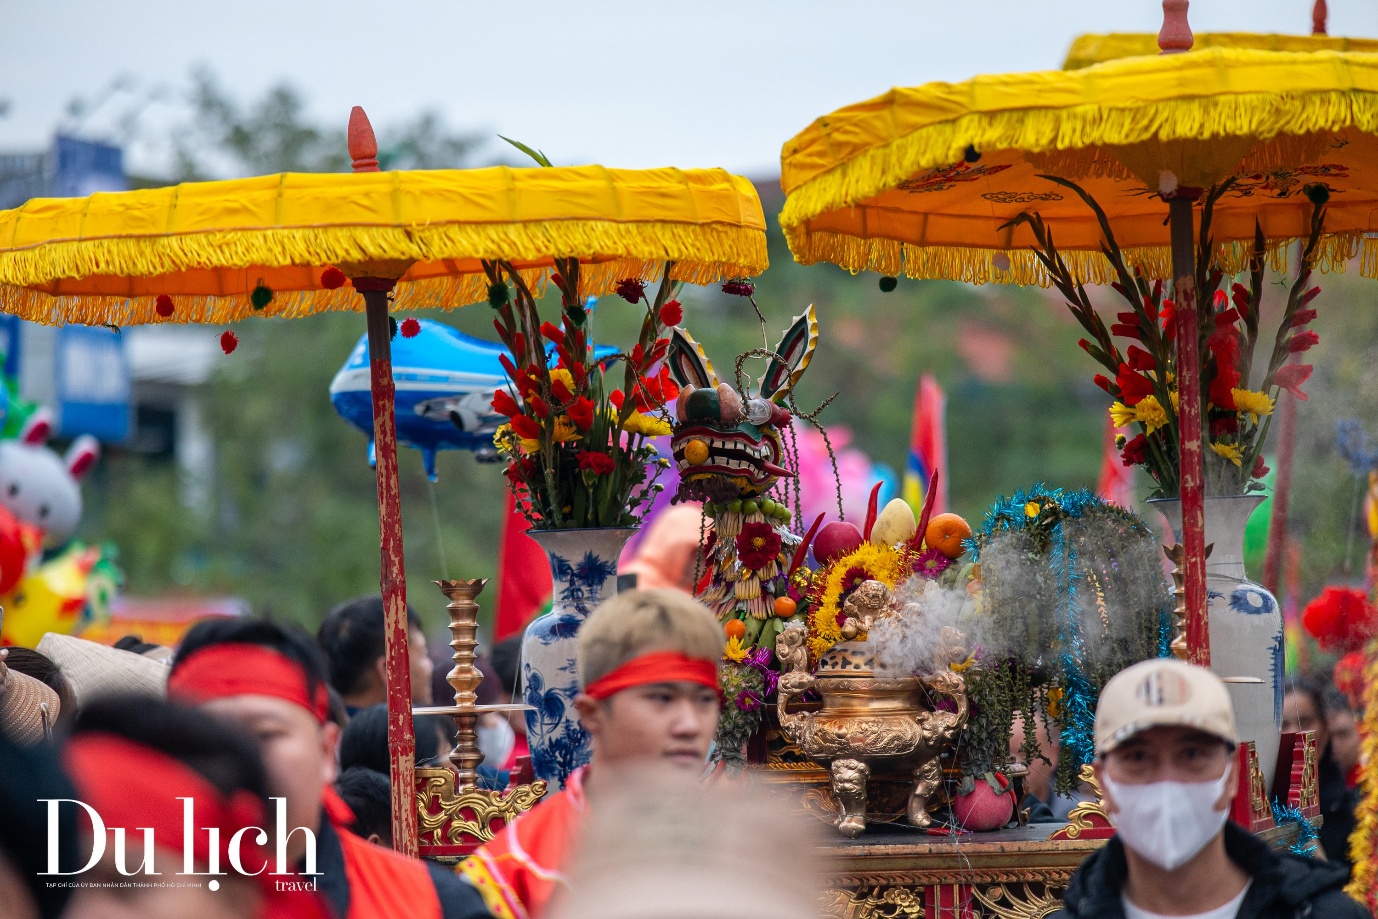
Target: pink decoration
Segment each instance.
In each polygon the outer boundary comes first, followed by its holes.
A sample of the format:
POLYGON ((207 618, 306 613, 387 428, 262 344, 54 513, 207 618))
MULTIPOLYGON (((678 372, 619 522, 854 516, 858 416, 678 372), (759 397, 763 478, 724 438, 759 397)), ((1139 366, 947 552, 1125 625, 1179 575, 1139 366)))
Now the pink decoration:
POLYGON ((986 779, 977 777, 972 791, 964 794, 958 794, 953 804, 953 813, 959 826, 968 830, 979 831, 992 831, 1003 827, 1013 816, 1015 804, 1013 787, 1003 775, 992 773, 994 780, 1003 787, 1003 791, 997 792, 986 779))

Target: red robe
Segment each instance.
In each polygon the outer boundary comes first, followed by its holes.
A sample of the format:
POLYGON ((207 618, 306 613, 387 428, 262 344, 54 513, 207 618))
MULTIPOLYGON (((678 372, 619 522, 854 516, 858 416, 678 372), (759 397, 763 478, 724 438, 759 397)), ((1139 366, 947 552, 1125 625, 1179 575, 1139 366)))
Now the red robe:
POLYGON ((553 893, 568 886, 565 870, 584 815, 585 803, 583 783, 587 766, 572 773, 567 780, 564 790, 548 798, 510 823, 493 839, 460 864, 458 870, 477 888, 496 919, 540 919, 553 893))

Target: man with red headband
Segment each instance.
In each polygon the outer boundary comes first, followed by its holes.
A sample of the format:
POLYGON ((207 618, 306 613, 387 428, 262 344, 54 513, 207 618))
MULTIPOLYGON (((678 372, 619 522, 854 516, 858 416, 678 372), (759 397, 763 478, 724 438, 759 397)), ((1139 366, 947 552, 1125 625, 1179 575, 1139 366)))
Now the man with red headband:
POLYGON ((78 790, 74 797, 89 809, 76 814, 83 836, 70 870, 92 863, 79 877, 64 919, 330 919, 324 904, 315 893, 276 885, 271 840, 259 832, 271 826, 267 783, 255 742, 234 727, 203 713, 158 698, 105 696, 83 706, 62 760, 78 790), (196 831, 188 838, 184 803, 190 799, 196 831), (110 841, 111 831, 124 832, 125 853, 110 841), (183 874, 189 857, 195 874, 183 874), (97 815, 101 826, 95 827, 89 814, 97 815), (152 852, 143 848, 151 839, 152 852))
POLYGON ((300 867, 313 850, 317 885, 337 919, 479 919, 489 916, 478 894, 448 870, 369 844, 346 829, 353 817, 331 786, 335 773, 339 727, 330 721, 325 662, 317 645, 305 634, 263 620, 222 620, 200 622, 186 634, 168 678, 168 697, 191 703, 241 727, 257 739, 273 796, 285 799, 288 861, 300 867))
POLYGON ((542 916, 552 895, 567 885, 565 871, 583 819, 586 798, 596 807, 600 796, 615 794, 616 772, 660 766, 694 772, 703 770, 721 711, 716 669, 723 650, 723 633, 712 613, 684 593, 666 588, 623 593, 599 606, 578 631, 576 656, 582 692, 574 701, 592 744, 590 765, 572 773, 564 789, 514 821, 459 867, 479 891, 497 919, 528 919, 542 916))

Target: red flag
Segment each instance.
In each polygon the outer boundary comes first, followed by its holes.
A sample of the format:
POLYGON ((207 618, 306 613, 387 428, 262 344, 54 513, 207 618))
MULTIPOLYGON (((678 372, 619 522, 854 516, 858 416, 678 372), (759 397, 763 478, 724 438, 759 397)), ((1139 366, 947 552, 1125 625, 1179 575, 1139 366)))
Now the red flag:
POLYGON ((528 522, 516 508, 514 496, 508 490, 500 552, 497 606, 493 641, 499 641, 522 630, 552 596, 553 584, 548 560, 540 546, 527 535, 528 522))
MULTIPOLYGON (((902 496, 918 516, 922 511, 923 499, 935 468, 947 473, 947 455, 945 425, 946 396, 932 373, 924 373, 916 388, 907 465, 902 488, 902 496)), ((939 478, 939 488, 934 500, 933 514, 944 512, 948 506, 947 485, 949 477, 945 474, 939 478)))
POLYGON ((1116 429, 1107 416, 1106 421, 1104 454, 1096 491, 1097 495, 1107 501, 1125 508, 1132 508, 1135 500, 1134 496, 1133 467, 1124 465, 1116 441, 1116 433, 1127 433, 1127 429, 1116 429))

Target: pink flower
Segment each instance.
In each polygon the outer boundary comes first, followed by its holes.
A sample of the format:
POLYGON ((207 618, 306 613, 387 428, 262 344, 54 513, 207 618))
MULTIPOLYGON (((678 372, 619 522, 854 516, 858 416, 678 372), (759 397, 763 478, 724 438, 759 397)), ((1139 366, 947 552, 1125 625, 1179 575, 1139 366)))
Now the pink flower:
POLYGON ((1319 342, 1319 335, 1314 331, 1309 330, 1292 336, 1288 343, 1288 349, 1289 353, 1301 353, 1308 350, 1319 342))
POLYGON ((1273 382, 1281 388, 1289 392, 1300 401, 1306 401, 1309 397, 1301 391, 1300 387, 1311 375, 1314 369, 1312 365, 1294 364, 1284 364, 1273 376, 1273 382))
POLYGON ((920 554, 913 565, 915 573, 926 579, 935 579, 951 566, 953 560, 937 549, 929 549, 920 554))

